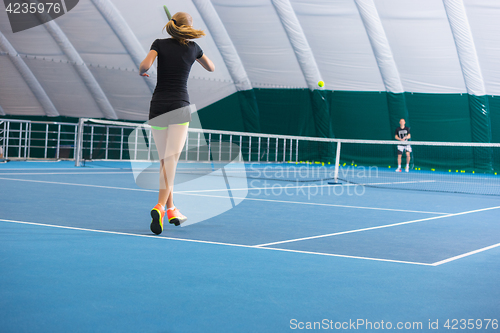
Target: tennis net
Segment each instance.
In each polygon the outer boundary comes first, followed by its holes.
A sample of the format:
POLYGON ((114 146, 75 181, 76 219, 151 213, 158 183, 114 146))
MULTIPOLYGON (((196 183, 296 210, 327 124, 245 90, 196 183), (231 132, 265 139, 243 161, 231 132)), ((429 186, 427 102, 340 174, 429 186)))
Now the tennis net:
MULTIPOLYGON (((323 184, 356 184, 373 187, 396 189, 492 195, 500 195, 500 144, 440 142, 406 142, 403 147, 410 145, 411 149, 406 149, 402 155, 401 172, 397 172, 398 147, 402 143, 395 141, 356 140, 318 138, 223 131, 189 128, 185 145, 179 159, 177 174, 176 180, 191 179, 205 175, 223 175, 214 171, 222 169, 224 176, 274 181, 298 182, 319 182, 323 184), (407 150, 410 155, 410 162, 406 173, 407 150)), ((142 164, 152 172, 160 166, 150 126, 142 124, 91 119, 80 119, 77 151, 75 160, 76 166, 90 160, 121 160, 130 161, 137 166, 142 164)))

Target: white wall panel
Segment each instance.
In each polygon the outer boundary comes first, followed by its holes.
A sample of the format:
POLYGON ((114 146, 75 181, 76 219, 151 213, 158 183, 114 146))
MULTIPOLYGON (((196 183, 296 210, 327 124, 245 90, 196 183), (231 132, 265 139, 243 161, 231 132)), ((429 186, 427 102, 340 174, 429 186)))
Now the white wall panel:
POLYGON ((308 88, 286 33, 272 3, 268 0, 246 0, 242 1, 224 0, 213 0, 212 2, 226 28, 247 72, 253 87, 293 87, 308 88))
POLYGON ((333 1, 317 0, 313 2, 302 0, 292 0, 292 3, 313 53, 324 80, 326 88, 332 90, 363 91, 381 91, 385 90, 376 60, 364 27, 354 1, 338 0, 333 1))
POLYGON ((376 0, 376 5, 394 55, 404 89, 408 92, 435 93, 467 93, 457 51, 451 30, 442 1, 432 0, 376 0))
POLYGON ((500 95, 500 5, 500 1, 482 0, 464 0, 465 7, 477 53, 484 81, 486 92, 489 95, 500 95))

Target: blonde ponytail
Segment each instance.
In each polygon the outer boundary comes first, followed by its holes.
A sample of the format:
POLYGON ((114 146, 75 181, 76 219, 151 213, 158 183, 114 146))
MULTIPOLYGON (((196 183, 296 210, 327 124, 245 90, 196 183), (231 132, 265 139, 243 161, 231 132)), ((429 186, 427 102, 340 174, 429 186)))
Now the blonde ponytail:
POLYGON ((182 25, 183 17, 177 19, 173 19, 168 22, 164 28, 168 34, 180 42, 181 44, 186 45, 190 39, 196 39, 206 35, 202 30, 198 30, 189 25, 183 24, 182 25))

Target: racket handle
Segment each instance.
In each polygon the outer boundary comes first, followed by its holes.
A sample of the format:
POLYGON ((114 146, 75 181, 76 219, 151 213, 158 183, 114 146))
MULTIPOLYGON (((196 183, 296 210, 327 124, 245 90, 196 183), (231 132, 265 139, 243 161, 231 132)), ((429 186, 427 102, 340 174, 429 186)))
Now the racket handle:
POLYGON ((172 17, 166 5, 163 6, 163 7, 167 16, 169 21, 173 18, 172 17))

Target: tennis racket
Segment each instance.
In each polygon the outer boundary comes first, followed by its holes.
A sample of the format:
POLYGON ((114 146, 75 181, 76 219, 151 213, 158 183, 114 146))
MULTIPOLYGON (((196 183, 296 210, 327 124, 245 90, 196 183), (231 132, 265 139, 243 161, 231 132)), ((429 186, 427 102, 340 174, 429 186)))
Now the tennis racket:
POLYGON ((166 5, 163 6, 163 7, 167 16, 169 21, 173 18, 172 17, 166 5))

